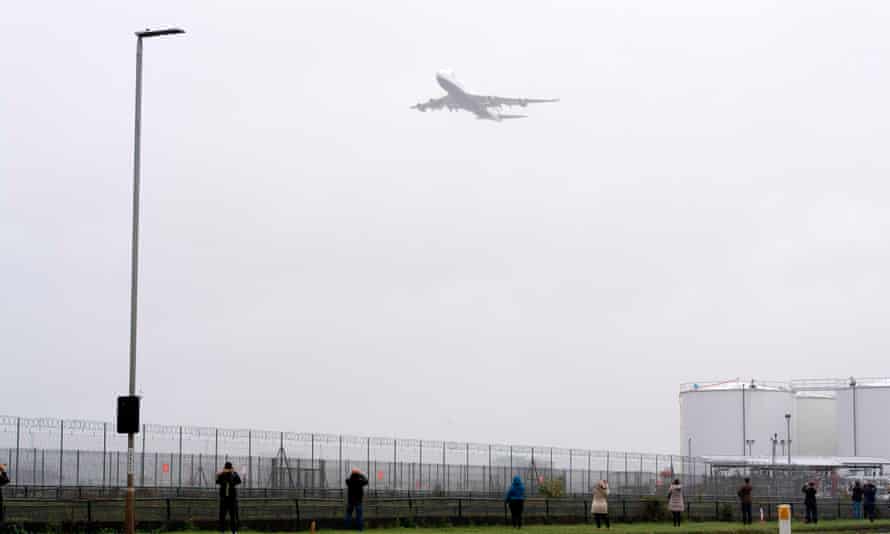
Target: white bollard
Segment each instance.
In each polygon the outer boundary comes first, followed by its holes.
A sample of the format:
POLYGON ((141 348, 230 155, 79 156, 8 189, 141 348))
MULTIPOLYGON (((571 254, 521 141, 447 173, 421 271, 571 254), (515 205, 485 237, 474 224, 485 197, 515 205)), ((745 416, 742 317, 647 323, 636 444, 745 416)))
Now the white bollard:
POLYGON ((779 534, 791 534, 791 506, 787 504, 783 504, 778 506, 779 534))

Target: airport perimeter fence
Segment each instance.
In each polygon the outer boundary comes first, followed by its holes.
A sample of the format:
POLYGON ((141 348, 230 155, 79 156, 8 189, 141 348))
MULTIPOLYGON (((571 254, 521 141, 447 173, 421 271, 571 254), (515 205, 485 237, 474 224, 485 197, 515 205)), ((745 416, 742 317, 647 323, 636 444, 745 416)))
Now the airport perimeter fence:
MULTIPOLYGON (((522 477, 531 496, 537 495, 542 487, 561 486, 561 494, 586 495, 599 479, 609 480, 613 493, 627 495, 652 495, 661 492, 671 477, 680 478, 690 491, 708 484, 707 467, 700 459, 683 456, 543 447, 304 433, 145 424, 136 438, 135 480, 144 495, 151 489, 176 489, 179 496, 184 488, 215 488, 215 474, 224 461, 231 461, 242 476, 244 490, 289 490, 291 495, 323 495, 327 491, 340 491, 351 468, 357 467, 369 474, 369 490, 376 495, 501 495, 515 474, 522 477)), ((0 463, 6 463, 12 483, 7 492, 31 491, 30 496, 37 496, 39 488, 56 487, 56 497, 63 497, 65 488, 118 488, 126 485, 126 436, 117 434, 112 423, 90 421, 0 416, 0 463)))
MULTIPOLYGON (((367 500, 364 507, 365 520, 371 526, 435 526, 469 524, 509 524, 508 512, 501 498, 481 497, 426 497, 378 498, 367 500)), ((63 531, 88 531, 103 528, 121 529, 124 513, 124 499, 64 500, 7 499, 7 522, 24 526, 25 531, 41 531, 50 526, 62 526, 63 531)), ((241 527, 264 530, 306 530, 312 521, 322 528, 342 527, 344 509, 342 500, 327 498, 242 498, 240 506, 241 527)), ((193 528, 213 530, 217 527, 218 499, 180 497, 176 498, 141 498, 136 500, 136 515, 139 529, 172 529, 193 528)), ((528 523, 576 523, 591 522, 590 500, 577 497, 552 498, 531 498, 526 501, 524 519, 528 523)), ((668 517, 665 497, 641 496, 622 496, 609 498, 609 516, 616 522, 662 521, 668 517)), ((686 499, 685 521, 740 521, 738 499, 699 497, 686 499)), ((794 517, 801 519, 805 509, 801 500, 754 499, 753 506, 755 520, 775 521, 778 504, 792 504, 794 517)), ((849 499, 819 499, 820 519, 849 519, 853 517, 849 499)), ((887 517, 887 507, 881 507, 877 515, 887 517)))

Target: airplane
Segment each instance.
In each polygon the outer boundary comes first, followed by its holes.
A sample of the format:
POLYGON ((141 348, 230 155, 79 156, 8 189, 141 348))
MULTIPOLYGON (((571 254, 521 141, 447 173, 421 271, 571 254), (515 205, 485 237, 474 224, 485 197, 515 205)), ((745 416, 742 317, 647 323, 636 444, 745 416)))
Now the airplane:
POLYGON ((499 111, 505 106, 510 107, 514 106, 525 107, 529 104, 556 102, 560 99, 547 99, 515 98, 492 96, 478 95, 467 92, 456 79, 453 71, 447 70, 442 70, 436 73, 436 81, 448 93, 440 98, 432 98, 426 102, 416 104, 410 108, 423 112, 446 108, 450 111, 459 110, 465 110, 475 114, 477 119, 484 120, 491 120, 499 122, 505 119, 513 119, 526 118, 528 115, 506 114, 499 111))

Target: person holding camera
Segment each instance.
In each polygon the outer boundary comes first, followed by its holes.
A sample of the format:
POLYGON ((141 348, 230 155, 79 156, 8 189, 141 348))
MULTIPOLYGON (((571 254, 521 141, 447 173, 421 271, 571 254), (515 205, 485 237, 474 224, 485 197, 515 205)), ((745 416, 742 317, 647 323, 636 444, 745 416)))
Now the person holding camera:
POLYGON ((347 488, 347 507, 345 517, 345 525, 347 529, 351 528, 353 513, 355 514, 355 521, 356 527, 359 531, 363 531, 363 504, 364 486, 367 486, 369 482, 367 477, 357 468, 353 468, 349 477, 345 481, 347 488))
POLYGON ((6 485, 10 482, 9 478, 6 472, 6 464, 0 464, 0 524, 3 524, 5 520, 5 514, 3 500, 2 487, 6 485))
POLYGON ((217 473, 216 484, 220 486, 219 532, 224 532, 226 516, 228 513, 231 523, 231 532, 235 534, 238 527, 238 507, 236 486, 241 485, 241 480, 239 474, 234 470, 231 462, 225 462, 223 470, 217 473))

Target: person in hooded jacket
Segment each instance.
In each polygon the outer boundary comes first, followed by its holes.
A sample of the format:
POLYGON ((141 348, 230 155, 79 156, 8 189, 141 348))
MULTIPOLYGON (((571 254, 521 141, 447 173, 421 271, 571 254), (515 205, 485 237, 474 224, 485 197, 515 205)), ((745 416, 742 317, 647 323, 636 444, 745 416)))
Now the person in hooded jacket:
POLYGON ((610 521, 608 513, 608 500, 609 490, 608 483, 604 480, 600 480, 594 488, 593 492, 591 510, 593 514, 595 522, 597 528, 601 528, 601 524, 605 524, 606 528, 610 528, 610 521))
POLYGON ((673 524, 676 527, 681 526, 682 514, 685 509, 685 502, 683 494, 683 489, 679 479, 675 479, 669 488, 668 497, 669 500, 668 507, 672 514, 673 524))
POLYGON ((220 491, 219 528, 220 532, 225 532, 225 526, 226 514, 228 514, 231 522, 231 532, 235 534, 237 530, 239 517, 236 486, 241 485, 241 480, 239 474, 234 470, 231 462, 225 462, 224 469, 217 474, 216 480, 216 484, 220 486, 220 491))
POLYGON ((359 531, 363 531, 363 500, 364 486, 368 486, 368 478, 357 468, 353 468, 349 477, 345 482, 347 486, 347 508, 345 518, 345 524, 347 529, 351 527, 353 512, 355 513, 355 519, 356 527, 359 531))
POLYGON ((6 472, 4 464, 0 464, 0 525, 4 524, 5 516, 4 506, 3 502, 2 487, 10 483, 10 481, 6 472))
POLYGON ((810 481, 807 485, 803 486, 802 491, 805 496, 804 502, 805 506, 805 523, 818 524, 817 503, 816 497, 817 491, 814 481, 810 481))
POLYGON ((863 489, 859 480, 855 480, 853 487, 849 491, 851 497, 852 507, 852 514, 854 519, 862 519, 862 513, 863 489))
POLYGON ((877 488, 874 483, 867 480, 863 487, 863 500, 865 517, 871 522, 875 521, 876 502, 877 488))
POLYGON ((524 504, 526 498, 524 485, 519 475, 513 477, 512 485, 507 492, 505 498, 505 502, 510 509, 512 524, 514 528, 522 528, 522 516, 524 504))

